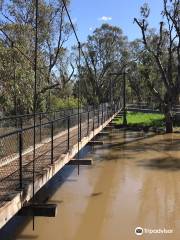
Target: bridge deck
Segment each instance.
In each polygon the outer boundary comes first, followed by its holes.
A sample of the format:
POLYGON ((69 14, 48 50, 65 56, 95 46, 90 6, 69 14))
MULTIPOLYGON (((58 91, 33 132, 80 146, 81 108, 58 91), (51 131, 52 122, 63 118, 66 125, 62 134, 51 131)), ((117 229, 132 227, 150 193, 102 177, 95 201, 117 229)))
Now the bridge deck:
MULTIPOLYGON (((32 192, 33 184, 32 186, 33 172, 33 149, 30 150, 23 154, 22 165, 22 176, 23 190, 19 190, 19 159, 18 157, 12 160, 8 161, 0 166, 0 180, 1 184, 0 189, 0 229, 21 209, 24 204, 32 198, 32 192)), ((35 166, 35 193, 44 185, 66 164, 78 153, 78 126, 70 127, 69 138, 69 143, 70 147, 68 151, 67 146, 67 131, 64 131, 54 136, 53 147, 53 164, 51 164, 52 157, 51 152, 51 139, 47 139, 41 144, 37 145, 36 149, 35 166)), ((81 149, 96 135, 112 120, 117 113, 110 117, 106 117, 102 123, 103 124, 99 124, 99 120, 95 117, 94 126, 94 132, 93 129, 93 122, 90 118, 89 125, 89 134, 87 134, 87 123, 86 121, 82 123, 81 140, 79 144, 79 149, 81 149)))

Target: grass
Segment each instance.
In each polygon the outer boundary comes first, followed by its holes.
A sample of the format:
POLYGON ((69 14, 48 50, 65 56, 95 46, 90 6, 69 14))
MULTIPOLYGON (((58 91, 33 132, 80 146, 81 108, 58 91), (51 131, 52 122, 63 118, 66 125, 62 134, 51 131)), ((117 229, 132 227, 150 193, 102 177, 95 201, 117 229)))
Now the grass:
MULTIPOLYGON (((163 114, 151 113, 132 112, 128 112, 127 115, 127 122, 128 126, 132 126, 151 127, 162 127, 164 124, 164 116, 163 114)), ((115 123, 118 125, 121 125, 123 122, 123 118, 117 118, 119 119, 115 119, 114 122, 115 123)))

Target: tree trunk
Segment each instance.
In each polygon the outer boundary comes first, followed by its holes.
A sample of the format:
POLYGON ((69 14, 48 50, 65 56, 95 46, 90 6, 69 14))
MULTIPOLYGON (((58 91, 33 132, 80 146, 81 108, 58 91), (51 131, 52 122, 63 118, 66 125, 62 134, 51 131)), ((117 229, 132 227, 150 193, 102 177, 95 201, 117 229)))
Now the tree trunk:
POLYGON ((180 95, 178 93, 175 100, 175 104, 178 105, 180 104, 180 95))
POLYGON ((165 120, 166 128, 166 133, 172 133, 173 131, 173 120, 171 108, 167 106, 165 109, 165 114, 164 112, 165 116, 165 120))

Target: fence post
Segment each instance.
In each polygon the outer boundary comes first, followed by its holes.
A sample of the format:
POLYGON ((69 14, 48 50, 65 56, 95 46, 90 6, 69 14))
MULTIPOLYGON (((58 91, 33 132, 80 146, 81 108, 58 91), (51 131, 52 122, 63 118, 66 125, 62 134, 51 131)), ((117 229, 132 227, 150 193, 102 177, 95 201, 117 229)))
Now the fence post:
POLYGON ((70 116, 68 116, 68 152, 70 148, 70 116))
POLYGON ((89 135, 89 109, 88 111, 88 118, 87 131, 87 135, 89 135))
POLYGON ((20 120, 20 126, 19 126, 21 130, 23 127, 23 121, 21 116, 19 120, 20 120))
POLYGON ((52 165, 54 163, 53 159, 54 161, 53 157, 54 159, 54 148, 53 150, 54 146, 54 141, 53 143, 54 139, 54 125, 52 120, 51 125, 51 163, 52 165))
POLYGON ((22 132, 22 128, 19 133, 19 184, 20 182, 19 186, 20 184, 20 189, 22 189, 22 177, 23 179, 22 172, 22 153, 23 145, 22 132))
POLYGON ((39 116, 40 126, 40 143, 42 140, 42 117, 41 112, 39 116))
POLYGON ((103 105, 103 124, 105 120, 105 114, 104 103, 103 105))
POLYGON ((98 128, 100 124, 100 122, 99 109, 99 105, 98 108, 98 128))
POLYGON ((93 133, 95 128, 94 123, 94 119, 95 115, 94 108, 93 106, 93 133))
MULTIPOLYGON (((108 118, 108 114, 109 114, 108 110, 108 106, 106 106, 105 109, 106 114, 104 115, 106 115, 105 122, 108 118)), ((110 110, 110 115, 112 111, 113 110, 110 110)))
POLYGON ((82 125, 81 112, 80 113, 80 117, 79 115, 80 119, 79 118, 80 122, 80 130, 79 128, 80 131, 79 135, 80 133, 80 140, 81 142, 82 134, 82 125))
POLYGON ((106 121, 107 113, 107 109, 105 104, 104 111, 104 123, 106 121))
POLYGON ((103 122, 105 122, 106 118, 106 106, 103 106, 103 110, 104 120, 103 122))
POLYGON ((102 115, 101 124, 103 124, 103 103, 102 106, 102 115))

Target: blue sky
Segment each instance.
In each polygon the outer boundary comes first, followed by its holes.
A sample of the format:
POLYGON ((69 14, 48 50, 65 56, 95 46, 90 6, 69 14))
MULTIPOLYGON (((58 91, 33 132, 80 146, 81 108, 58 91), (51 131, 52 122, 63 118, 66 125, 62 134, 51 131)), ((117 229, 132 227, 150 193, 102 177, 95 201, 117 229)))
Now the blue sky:
POLYGON ((162 10, 162 0, 103 0, 71 0, 71 7, 70 5, 72 19, 76 22, 77 26, 78 34, 81 42, 85 41, 88 34, 92 34, 93 30, 98 27, 103 23, 107 23, 118 26, 122 29, 124 33, 130 41, 134 39, 141 36, 138 28, 133 22, 133 17, 140 17, 139 11, 140 7, 144 2, 148 3, 151 9, 151 12, 149 20, 151 26, 157 28, 159 23, 161 19, 161 15, 160 14, 162 10))

